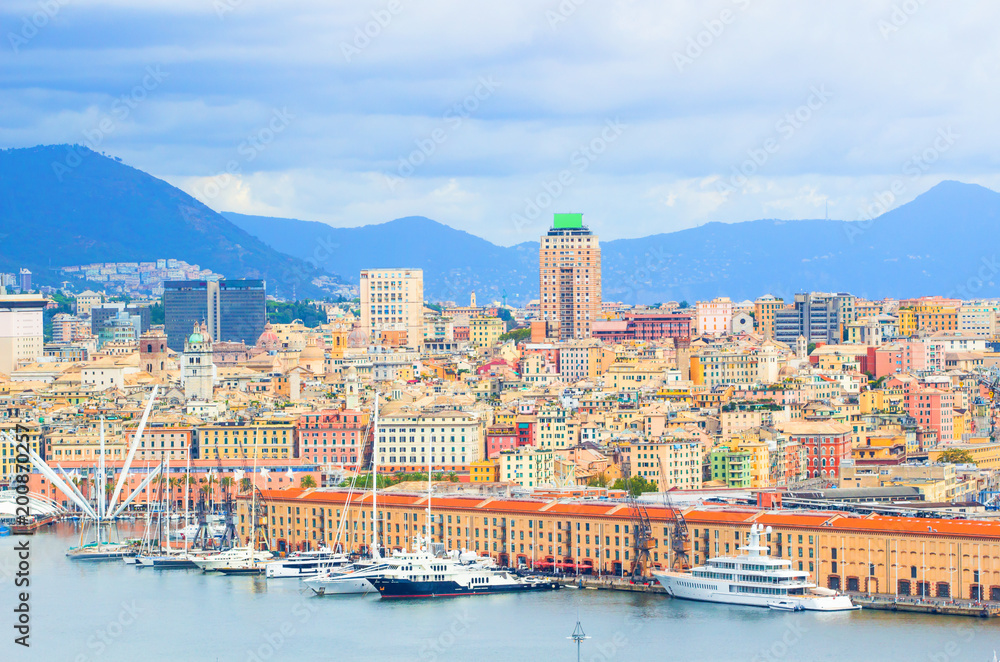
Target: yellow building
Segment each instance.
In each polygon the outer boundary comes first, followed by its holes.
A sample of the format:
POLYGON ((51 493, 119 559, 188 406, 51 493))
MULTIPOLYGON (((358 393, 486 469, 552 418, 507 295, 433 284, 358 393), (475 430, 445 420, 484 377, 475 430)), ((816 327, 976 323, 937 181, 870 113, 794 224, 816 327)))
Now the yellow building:
POLYGON ((771 295, 766 295, 755 300, 754 305, 754 324, 756 332, 762 335, 766 338, 773 338, 774 334, 773 332, 775 313, 784 307, 784 301, 771 295))
POLYGON ((609 384, 614 391, 636 391, 648 386, 658 387, 663 383, 666 365, 658 362, 648 361, 640 361, 633 363, 614 363, 607 370, 605 374, 605 385, 609 384))
POLYGON ((488 348, 493 346, 505 331, 506 325, 502 319, 495 317, 482 317, 477 317, 471 318, 469 322, 470 334, 470 339, 474 346, 481 348, 488 348))
POLYGON ((30 462, 26 461, 23 466, 18 467, 18 443, 27 442, 29 448, 41 457, 45 457, 45 453, 38 423, 26 422, 22 423, 11 420, 0 421, 0 483, 7 483, 18 473, 24 471, 30 472, 33 466, 30 462))
POLYGON ((993 469, 1000 468, 1000 443, 996 443, 985 437, 971 439, 967 442, 963 443, 948 444, 928 451, 928 458, 930 462, 937 462, 944 452, 951 449, 968 451, 975 465, 982 469, 993 469))
POLYGON ((860 414, 870 414, 874 412, 897 413, 901 413, 905 411, 905 393, 901 390, 878 389, 861 392, 859 396, 860 414))
POLYGON ((198 458, 202 459, 229 458, 270 458, 289 459, 295 457, 295 419, 271 418, 273 419, 261 419, 251 422, 224 422, 205 425, 197 429, 198 458))
POLYGON ((668 438, 644 440, 631 444, 620 445, 624 463, 628 465, 630 474, 658 484, 660 492, 675 488, 682 489, 700 489, 702 485, 702 471, 703 449, 699 441, 676 440, 668 438))
POLYGON ((500 463, 495 459, 473 461, 470 465, 470 481, 473 483, 498 482, 500 474, 500 463))
POLYGON ((908 337, 913 335, 917 331, 916 316, 912 309, 900 309, 898 312, 898 322, 899 332, 902 337, 908 337))

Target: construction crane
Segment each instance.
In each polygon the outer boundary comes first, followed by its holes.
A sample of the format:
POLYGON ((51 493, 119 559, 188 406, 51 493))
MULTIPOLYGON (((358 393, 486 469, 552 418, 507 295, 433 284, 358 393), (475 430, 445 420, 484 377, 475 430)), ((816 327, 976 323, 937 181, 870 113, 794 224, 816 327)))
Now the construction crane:
MULTIPOLYGON (((664 490, 663 495, 664 504, 669 514, 670 546, 673 559, 671 570, 687 570, 690 566, 689 557, 690 537, 688 528, 682 512, 673 503, 668 490, 664 490)), ((658 459, 660 477, 665 476, 663 468, 662 459, 658 459)))
POLYGON ((632 514, 631 518, 633 529, 633 557, 630 570, 631 580, 635 581, 645 577, 651 564, 650 551, 655 543, 652 532, 652 527, 645 506, 635 499, 630 490, 626 489, 626 499, 632 514))

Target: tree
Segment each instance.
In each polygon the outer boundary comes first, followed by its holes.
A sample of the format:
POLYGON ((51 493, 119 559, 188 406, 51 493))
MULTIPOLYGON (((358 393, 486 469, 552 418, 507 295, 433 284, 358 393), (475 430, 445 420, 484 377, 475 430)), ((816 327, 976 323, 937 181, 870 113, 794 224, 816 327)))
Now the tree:
POLYGON ((307 489, 314 488, 317 486, 315 479, 311 475, 307 475, 302 477, 300 481, 300 485, 303 489, 307 489))
POLYGON ((633 497, 646 492, 656 492, 660 490, 656 483, 647 480, 641 476, 633 476, 627 480, 618 478, 613 485, 612 489, 626 489, 633 497))
POLYGON ((498 341, 499 343, 503 343, 512 340, 516 343, 524 342, 530 338, 531 332, 529 328, 515 328, 499 336, 498 341))
POLYGON ((685 309, 690 308, 690 304, 687 300, 683 300, 679 303, 678 308, 681 309, 685 309))
POLYGON ((809 343, 807 347, 807 354, 811 355, 814 350, 816 349, 817 345, 816 343, 809 343))
POLYGON ((950 448, 943 451, 938 457, 938 462, 954 464, 975 464, 974 460, 970 452, 964 449, 950 448))

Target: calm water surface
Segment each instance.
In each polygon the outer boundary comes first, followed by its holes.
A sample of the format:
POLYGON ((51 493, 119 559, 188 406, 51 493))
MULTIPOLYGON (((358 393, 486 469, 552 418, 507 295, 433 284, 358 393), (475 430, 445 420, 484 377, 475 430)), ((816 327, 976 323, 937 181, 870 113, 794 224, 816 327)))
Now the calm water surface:
POLYGON ((908 660, 989 662, 1000 649, 1000 621, 896 614, 868 611, 834 614, 790 613, 671 600, 665 597, 587 590, 566 590, 542 594, 400 602, 380 601, 376 596, 310 597, 298 581, 205 575, 197 571, 141 570, 118 563, 82 563, 65 560, 64 551, 75 542, 75 527, 67 523, 32 538, 32 648, 27 652, 13 644, 13 547, 17 538, 0 538, 0 567, 2 606, 0 660, 220 660, 224 661, 313 660, 567 660, 576 660, 576 648, 568 639, 578 615, 590 639, 582 647, 583 661, 745 661, 749 660, 852 661, 908 660))

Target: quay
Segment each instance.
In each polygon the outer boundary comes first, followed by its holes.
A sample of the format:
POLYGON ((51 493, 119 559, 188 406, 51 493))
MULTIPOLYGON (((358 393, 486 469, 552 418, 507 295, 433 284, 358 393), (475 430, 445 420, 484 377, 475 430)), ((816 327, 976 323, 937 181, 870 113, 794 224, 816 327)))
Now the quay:
MULTIPOLYGON (((917 613, 986 618, 1000 617, 1000 603, 959 600, 949 600, 933 598, 878 596, 855 593, 849 593, 853 602, 865 609, 887 611, 917 613)), ((567 588, 621 591, 629 592, 666 595, 665 590, 656 582, 634 582, 617 577, 561 577, 557 580, 567 588)))
POLYGON ((58 521, 57 515, 46 515, 46 516, 34 519, 30 522, 26 524, 9 524, 9 527, 11 535, 34 535, 41 527, 50 525, 58 521))
POLYGON ((992 602, 979 602, 964 600, 950 600, 927 597, 910 597, 896 598, 892 596, 876 596, 863 594, 849 593, 853 602, 865 609, 902 612, 934 614, 986 618, 992 618, 1000 616, 1000 603, 992 602))
POLYGON ((584 576, 560 577, 556 580, 567 588, 573 588, 595 590, 608 590, 667 595, 665 589, 655 580, 634 583, 628 579, 609 576, 604 577, 584 576))

